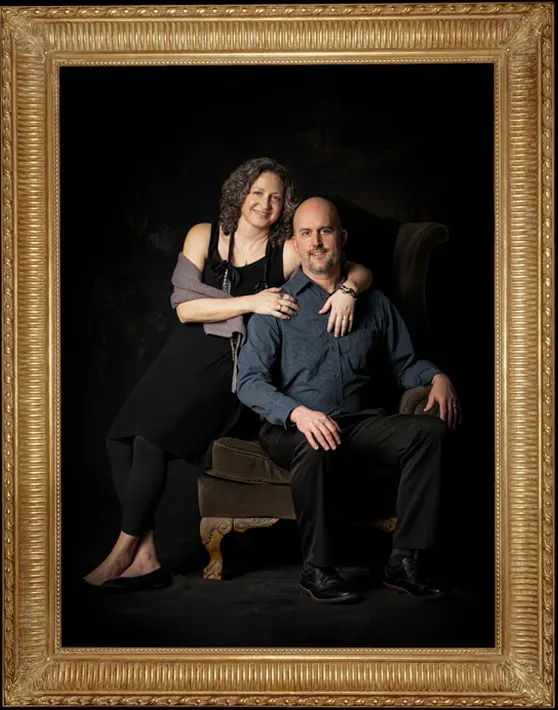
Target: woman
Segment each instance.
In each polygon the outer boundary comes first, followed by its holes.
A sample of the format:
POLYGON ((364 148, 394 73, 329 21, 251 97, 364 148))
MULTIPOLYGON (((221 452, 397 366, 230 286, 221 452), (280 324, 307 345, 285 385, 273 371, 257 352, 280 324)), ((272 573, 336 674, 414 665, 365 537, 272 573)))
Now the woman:
MULTIPOLYGON (((282 166, 267 157, 248 161, 235 170, 223 184, 219 222, 197 224, 187 234, 179 261, 197 273, 204 288, 215 287, 223 297, 185 300, 177 305, 178 324, 166 345, 129 396, 107 437, 107 449, 123 515, 120 535, 108 557, 84 579, 88 584, 122 590, 150 589, 168 586, 172 580, 171 573, 160 566, 155 549, 153 529, 154 514, 165 484, 167 459, 179 457, 192 461, 198 460, 217 436, 230 429, 242 407, 231 388, 234 364, 230 338, 205 334, 209 325, 256 313, 284 319, 294 317, 298 309, 295 299, 279 289, 300 263, 290 240, 292 217, 298 203, 291 180, 282 166)), ((339 290, 329 298, 321 312, 331 311, 327 327, 339 337, 350 330, 354 308, 354 297, 339 290)), ((348 264, 346 285, 357 292, 369 288, 372 278, 370 272, 361 265, 348 264)))

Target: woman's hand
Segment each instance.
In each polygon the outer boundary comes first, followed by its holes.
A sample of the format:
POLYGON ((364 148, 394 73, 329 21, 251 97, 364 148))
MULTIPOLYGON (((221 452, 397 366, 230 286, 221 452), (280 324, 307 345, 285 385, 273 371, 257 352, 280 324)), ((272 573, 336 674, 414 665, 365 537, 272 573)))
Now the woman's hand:
POLYGON ((251 312, 266 315, 271 315, 283 319, 289 319, 297 313, 300 308, 296 303, 296 299, 293 296, 283 293, 281 288, 276 287, 269 288, 248 297, 250 300, 251 312))
POLYGON ((331 311, 327 327, 327 332, 334 332, 335 337, 341 337, 350 332, 352 329, 356 300, 351 295, 338 290, 329 297, 318 314, 323 314, 330 310, 331 311))

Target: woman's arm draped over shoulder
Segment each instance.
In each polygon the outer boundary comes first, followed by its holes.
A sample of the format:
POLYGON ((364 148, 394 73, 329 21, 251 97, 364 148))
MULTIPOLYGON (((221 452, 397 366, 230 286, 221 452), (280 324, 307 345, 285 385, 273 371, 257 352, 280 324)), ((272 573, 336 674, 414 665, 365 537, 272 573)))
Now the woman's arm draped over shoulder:
POLYGON ((344 285, 353 289, 358 294, 369 289, 373 281, 373 274, 367 267, 353 262, 348 261, 346 262, 347 276, 344 285))
MULTIPOLYGON (((179 319, 182 323, 193 322, 191 323, 215 322, 222 321, 235 316, 243 315, 252 311, 248 297, 225 297, 223 298, 204 298, 186 301, 178 305, 176 311, 179 319)), ((182 252, 203 273, 208 254, 211 228, 210 223, 200 223, 191 228, 185 239, 182 252)))
MULTIPOLYGON (((256 313, 273 316, 277 318, 286 319, 295 314, 298 309, 292 296, 282 293, 280 288, 275 287, 261 291, 256 294, 235 297, 225 296, 221 298, 201 298, 183 301, 177 305, 176 309, 179 320, 183 323, 212 323, 226 320, 249 313, 256 313)), ((206 223, 197 225, 190 230, 185 240, 182 254, 203 273, 209 249, 210 231, 210 225, 206 223)))

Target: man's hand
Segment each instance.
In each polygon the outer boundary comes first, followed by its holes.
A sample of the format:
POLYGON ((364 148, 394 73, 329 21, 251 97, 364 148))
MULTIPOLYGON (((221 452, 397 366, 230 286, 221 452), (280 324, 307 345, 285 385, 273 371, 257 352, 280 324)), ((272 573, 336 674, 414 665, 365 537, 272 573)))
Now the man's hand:
POLYGON ((440 418, 445 421, 450 429, 455 429, 461 420, 461 416, 459 402, 451 381, 447 375, 439 373, 432 378, 432 389, 426 406, 423 412, 427 412, 438 402, 440 413, 440 418))
POLYGON ((334 451, 341 442, 339 425, 332 419, 323 412, 312 410, 302 405, 292 410, 290 414, 290 419, 306 437, 309 444, 316 450, 322 448, 327 451, 331 449, 334 451))

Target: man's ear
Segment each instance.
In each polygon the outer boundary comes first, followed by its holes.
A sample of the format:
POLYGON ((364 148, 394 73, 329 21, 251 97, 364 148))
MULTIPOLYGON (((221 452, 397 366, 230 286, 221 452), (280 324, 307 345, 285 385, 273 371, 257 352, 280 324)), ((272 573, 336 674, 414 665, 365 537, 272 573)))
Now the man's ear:
POLYGON ((342 247, 344 247, 347 240, 348 234, 347 230, 343 229, 341 231, 342 243, 341 241, 342 247))
POLYGON ((294 234, 291 238, 291 241, 293 245, 293 247, 298 256, 299 255, 301 254, 299 252, 297 240, 295 235, 294 234))

